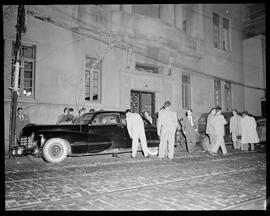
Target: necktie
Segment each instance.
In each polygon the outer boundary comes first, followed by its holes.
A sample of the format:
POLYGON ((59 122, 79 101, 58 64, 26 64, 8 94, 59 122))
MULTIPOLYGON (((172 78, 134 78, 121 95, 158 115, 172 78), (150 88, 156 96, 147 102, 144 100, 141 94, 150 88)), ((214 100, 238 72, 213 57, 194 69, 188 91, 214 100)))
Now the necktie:
POLYGON ((191 115, 189 118, 191 125, 191 126, 195 126, 193 124, 192 117, 191 115))

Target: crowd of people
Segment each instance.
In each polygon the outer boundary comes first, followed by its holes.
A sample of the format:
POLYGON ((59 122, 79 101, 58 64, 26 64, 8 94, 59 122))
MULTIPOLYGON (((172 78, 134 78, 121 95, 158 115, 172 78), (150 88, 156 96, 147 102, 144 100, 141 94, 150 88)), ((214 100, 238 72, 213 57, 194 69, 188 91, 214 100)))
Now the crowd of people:
MULTIPOLYGON (((178 120, 176 112, 171 110, 171 105, 170 101, 166 101, 154 119, 157 127, 157 133, 160 138, 158 157, 162 160, 166 158, 172 160, 174 156, 174 151, 177 132, 181 132, 185 139, 185 143, 188 154, 192 154, 195 148, 197 135, 198 135, 198 124, 197 119, 193 117, 192 109, 187 109, 184 117, 178 120)), ((236 109, 232 110, 233 115, 230 119, 229 128, 232 138, 233 146, 235 150, 246 151, 249 149, 249 144, 252 151, 254 151, 254 143, 258 143, 259 141, 258 135, 256 129, 256 123, 255 118, 248 114, 245 110, 240 117, 236 109)), ((207 145, 205 150, 212 155, 216 155, 220 147, 224 156, 227 152, 224 140, 225 132, 224 125, 228 123, 221 113, 221 107, 216 107, 211 109, 207 117, 206 124, 206 133, 209 138, 209 144, 207 145)), ((143 119, 139 113, 132 113, 130 109, 125 110, 128 134, 132 140, 132 152, 131 157, 135 158, 139 144, 141 146, 145 157, 149 157, 149 152, 146 139, 143 119)), ((56 124, 72 124, 82 115, 88 111, 84 107, 79 110, 77 117, 73 116, 73 108, 65 107, 62 114, 58 118, 56 124)), ((24 126, 30 123, 29 116, 23 113, 23 108, 19 107, 17 110, 16 125, 16 135, 18 139, 20 132, 24 126)), ((153 124, 153 119, 148 111, 144 111, 143 114, 150 123, 153 124)), ((95 110, 91 108, 88 112, 94 112, 95 110)))
MULTIPOLYGON (((79 109, 78 114, 79 115, 75 116, 73 114, 73 110, 74 112, 73 108, 70 108, 66 107, 65 106, 64 111, 61 115, 60 114, 56 122, 56 124, 71 124, 75 122, 80 116, 87 112, 87 109, 83 107, 84 108, 79 109)), ((92 108, 90 109, 89 110, 90 114, 91 112, 95 112, 96 111, 92 108)))
MULTIPOLYGON (((171 103, 167 100, 164 105, 156 115, 157 133, 160 138, 158 157, 162 160, 166 158, 172 160, 174 153, 175 142, 177 141, 176 137, 177 133, 181 133, 184 136, 185 146, 189 155, 191 155, 195 148, 198 131, 198 124, 197 119, 193 117, 192 109, 186 109, 186 115, 178 121, 177 117, 177 113, 171 110, 171 103)), ((232 138, 233 146, 236 151, 247 151, 250 145, 251 151, 254 151, 254 144, 259 142, 258 134, 257 134, 255 118, 246 111, 244 111, 240 117, 236 109, 232 111, 233 115, 229 122, 229 130, 232 138)), ((212 155, 217 155, 218 150, 221 148, 223 155, 227 155, 227 150, 224 139, 225 133, 225 125, 228 123, 222 113, 221 107, 216 107, 211 109, 207 117, 206 124, 206 133, 209 138, 209 144, 207 145, 205 150, 212 155)), ((128 109, 126 112, 129 135, 132 139, 132 158, 135 158, 140 139, 144 156, 149 157, 149 151, 147 147, 145 135, 143 131, 144 127, 142 123, 137 124, 137 121, 143 122, 139 119, 140 115, 133 113, 128 109)), ((143 112, 143 114, 149 121, 152 125, 153 121, 152 118, 148 111, 143 112)), ((183 143, 179 139, 178 142, 183 143)))

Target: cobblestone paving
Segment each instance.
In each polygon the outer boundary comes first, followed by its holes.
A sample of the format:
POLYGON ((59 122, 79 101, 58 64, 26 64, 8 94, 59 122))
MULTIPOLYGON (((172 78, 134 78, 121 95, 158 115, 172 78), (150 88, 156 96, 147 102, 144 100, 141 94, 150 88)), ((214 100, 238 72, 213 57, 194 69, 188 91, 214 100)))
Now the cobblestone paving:
POLYGON ((69 157, 61 163, 57 164, 44 163, 41 159, 30 156, 17 159, 6 159, 5 172, 5 204, 6 210, 211 210, 234 209, 245 210, 249 209, 260 210, 265 210, 264 202, 266 195, 266 153, 247 152, 247 153, 229 151, 228 155, 211 156, 197 149, 190 158, 183 150, 176 151, 176 155, 173 161, 161 161, 154 157, 144 159, 139 152, 135 160, 130 159, 129 154, 121 154, 119 158, 112 158, 111 155, 82 157, 69 157), (243 204, 248 201, 248 205, 243 204))

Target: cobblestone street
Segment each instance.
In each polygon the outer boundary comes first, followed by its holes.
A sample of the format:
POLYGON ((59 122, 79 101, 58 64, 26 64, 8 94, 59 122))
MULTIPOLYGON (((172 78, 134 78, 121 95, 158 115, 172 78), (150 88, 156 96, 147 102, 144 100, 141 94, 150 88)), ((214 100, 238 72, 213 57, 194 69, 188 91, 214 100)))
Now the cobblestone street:
POLYGON ((164 160, 160 161, 154 156, 146 159, 138 152, 136 159, 132 160, 129 154, 120 154, 119 159, 110 155, 77 157, 69 157, 60 164, 50 164, 32 156, 19 158, 7 158, 5 166, 5 204, 6 210, 243 210, 264 210, 266 197, 266 152, 235 152, 230 149, 228 155, 211 156, 205 152, 202 152, 198 145, 192 157, 188 156, 186 152, 178 147, 172 161, 164 160))

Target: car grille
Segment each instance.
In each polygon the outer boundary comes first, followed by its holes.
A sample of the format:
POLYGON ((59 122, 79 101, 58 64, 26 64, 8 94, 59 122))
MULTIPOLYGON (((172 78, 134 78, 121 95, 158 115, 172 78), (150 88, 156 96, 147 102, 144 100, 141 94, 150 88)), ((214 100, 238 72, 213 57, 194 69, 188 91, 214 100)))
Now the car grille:
POLYGON ((25 147, 28 148, 32 147, 33 145, 31 137, 21 137, 20 141, 20 145, 25 147))

